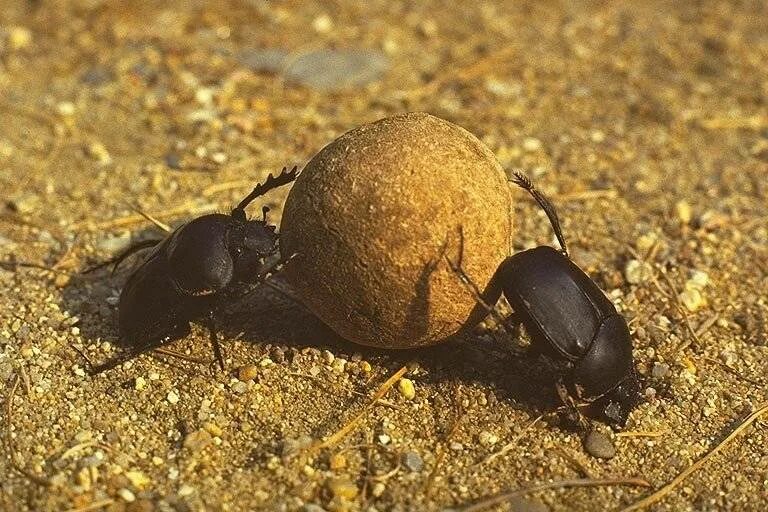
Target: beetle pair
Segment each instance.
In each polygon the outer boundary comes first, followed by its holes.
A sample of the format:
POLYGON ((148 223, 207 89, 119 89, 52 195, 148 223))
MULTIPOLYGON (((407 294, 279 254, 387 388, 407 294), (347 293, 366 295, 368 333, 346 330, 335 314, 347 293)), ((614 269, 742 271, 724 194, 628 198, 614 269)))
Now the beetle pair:
MULTIPOLYGON (((130 276, 120 295, 119 310, 120 341, 128 349, 120 356, 92 369, 92 373, 103 372, 131 358, 189 334, 190 322, 203 318, 207 324, 215 358, 223 369, 224 363, 216 332, 215 313, 273 271, 276 263, 268 261, 278 254, 278 237, 273 226, 266 224, 266 208, 262 220, 247 220, 244 209, 256 198, 296 179, 298 173, 295 167, 259 184, 229 215, 213 214, 197 218, 175 230, 163 240, 137 244, 113 260, 116 265, 129 254, 147 246, 156 245, 143 262, 130 276)), ((543 246, 511 255, 501 264, 494 279, 500 286, 494 301, 503 294, 531 336, 533 352, 547 357, 556 367, 559 394, 566 404, 578 400, 591 402, 603 420, 615 426, 623 426, 628 415, 639 401, 639 386, 635 373, 630 334, 626 323, 609 300, 587 275, 570 260, 555 208, 523 174, 515 173, 513 182, 530 193, 546 213, 562 248, 560 252, 551 247, 543 246)), ((460 265, 453 268, 461 273, 460 265)))
MULTIPOLYGON (((616 310, 613 304, 589 277, 570 260, 556 211, 550 201, 534 187, 531 181, 522 173, 514 172, 512 182, 529 192, 545 212, 561 247, 561 252, 549 246, 541 246, 506 257, 496 272, 489 289, 494 290, 489 300, 481 299, 489 309, 502 293, 512 308, 514 319, 523 324, 532 340, 530 355, 542 355, 556 368, 558 394, 565 404, 575 409, 577 401, 589 403, 592 414, 613 426, 619 428, 624 426, 629 414, 641 400, 632 352, 632 341, 626 321, 616 310)), ((473 288, 480 299, 479 292, 459 266, 449 261, 449 265, 473 288)))

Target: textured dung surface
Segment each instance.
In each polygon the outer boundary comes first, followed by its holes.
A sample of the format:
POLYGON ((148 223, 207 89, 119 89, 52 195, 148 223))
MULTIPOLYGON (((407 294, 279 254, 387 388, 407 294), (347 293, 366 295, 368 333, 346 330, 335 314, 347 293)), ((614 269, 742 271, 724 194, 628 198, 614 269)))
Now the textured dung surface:
POLYGON ((474 299, 442 256, 461 261, 463 270, 483 290, 510 247, 510 200, 505 175, 491 151, 472 135, 456 125, 421 112, 388 118, 354 129, 326 146, 307 164, 288 197, 282 221, 281 246, 286 255, 298 254, 287 267, 287 277, 309 309, 344 338, 358 343, 387 348, 411 348, 441 342, 466 324, 472 311, 479 312, 474 299))

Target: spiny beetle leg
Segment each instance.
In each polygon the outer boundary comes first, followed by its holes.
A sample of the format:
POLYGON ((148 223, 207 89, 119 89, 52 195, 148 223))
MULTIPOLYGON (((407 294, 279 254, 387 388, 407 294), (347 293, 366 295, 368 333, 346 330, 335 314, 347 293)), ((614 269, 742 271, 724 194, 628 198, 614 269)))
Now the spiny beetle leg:
POLYGON ((586 418, 581 412, 578 405, 568 391, 566 385, 562 379, 558 379, 555 385, 556 390, 559 397, 566 409, 566 418, 569 423, 573 423, 580 432, 587 432, 590 427, 588 420, 586 418))
POLYGON ((183 338, 190 334, 190 328, 188 324, 177 327, 176 331, 166 336, 149 342, 140 346, 133 347, 125 351, 104 363, 98 365, 94 365, 86 358, 87 363, 89 367, 88 373, 93 376, 107 371, 140 355, 154 350, 169 342, 169 341, 183 338))

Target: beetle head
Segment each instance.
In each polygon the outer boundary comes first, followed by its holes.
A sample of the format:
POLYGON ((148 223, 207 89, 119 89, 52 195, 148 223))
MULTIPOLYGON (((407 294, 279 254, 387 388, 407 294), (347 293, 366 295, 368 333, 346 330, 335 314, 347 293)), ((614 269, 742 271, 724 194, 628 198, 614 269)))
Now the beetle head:
POLYGON ((634 371, 632 371, 628 377, 613 389, 593 402, 590 408, 593 410, 595 415, 615 429, 622 429, 626 424, 629 415, 632 411, 641 401, 640 385, 634 371))
POLYGON ((238 227, 230 232, 230 249, 235 265, 235 278, 240 281, 252 282, 257 279, 271 258, 278 253, 278 237, 275 226, 268 224, 266 218, 267 209, 265 206, 262 220, 248 220, 238 223, 238 227))

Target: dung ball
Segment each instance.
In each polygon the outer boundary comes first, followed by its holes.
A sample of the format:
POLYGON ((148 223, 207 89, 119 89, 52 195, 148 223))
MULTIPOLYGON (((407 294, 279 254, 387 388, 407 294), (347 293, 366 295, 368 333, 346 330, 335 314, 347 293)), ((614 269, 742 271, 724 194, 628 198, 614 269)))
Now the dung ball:
POLYGON ((505 173, 491 151, 473 135, 457 125, 425 113, 410 113, 387 118, 353 129, 324 147, 304 168, 286 200, 281 227, 281 253, 292 257, 284 273, 308 309, 342 337, 360 344, 384 348, 412 348, 439 343, 470 327, 486 314, 449 263, 458 264, 479 289, 489 293, 492 276, 509 252, 511 233, 511 201, 505 173))

